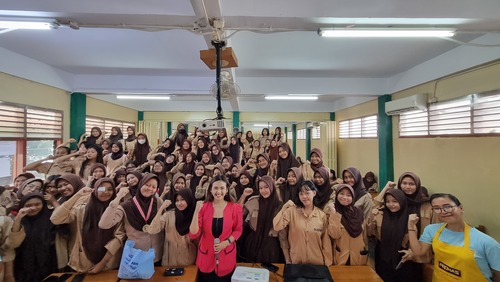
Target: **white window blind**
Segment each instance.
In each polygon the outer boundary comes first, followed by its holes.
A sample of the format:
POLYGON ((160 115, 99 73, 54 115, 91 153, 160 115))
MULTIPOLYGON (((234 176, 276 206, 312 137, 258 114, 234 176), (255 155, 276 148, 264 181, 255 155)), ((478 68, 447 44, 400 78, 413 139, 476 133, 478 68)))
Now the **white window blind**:
POLYGON ((312 128, 311 133, 311 138, 314 139, 320 139, 321 137, 321 130, 320 126, 316 126, 312 128))
POLYGON ((415 136, 432 136, 463 135, 500 134, 500 95, 498 91, 494 93, 466 95, 467 96, 449 101, 441 102, 431 105, 427 111, 422 112, 416 111, 404 113, 399 116, 399 128, 400 136, 404 136, 408 137, 415 136))
POLYGON ((473 129, 475 134, 489 134, 500 133, 500 95, 482 96, 478 95, 474 95, 476 100, 473 106, 473 129))
POLYGON ((51 139, 62 139, 63 127, 63 116, 62 111, 59 111, 22 105, 17 105, 0 102, 0 137, 11 138, 51 139))
POLYGON ((292 140, 293 138, 293 134, 290 130, 288 133, 287 131, 287 140, 292 140))
POLYGON ((377 138, 378 134, 377 116, 375 115, 365 117, 342 121, 339 122, 339 138, 377 138))
POLYGON ((305 140, 306 138, 306 129, 301 129, 297 130, 297 132, 296 139, 299 140, 305 140))
POLYGON ((130 126, 134 126, 135 128, 135 123, 125 122, 115 120, 99 118, 97 117, 87 116, 86 119, 86 133, 90 135, 91 129, 93 127, 99 127, 102 131, 108 133, 106 134, 107 138, 111 133, 111 128, 114 127, 118 127, 122 130, 123 136, 124 139, 128 137, 127 131, 127 127, 130 126))

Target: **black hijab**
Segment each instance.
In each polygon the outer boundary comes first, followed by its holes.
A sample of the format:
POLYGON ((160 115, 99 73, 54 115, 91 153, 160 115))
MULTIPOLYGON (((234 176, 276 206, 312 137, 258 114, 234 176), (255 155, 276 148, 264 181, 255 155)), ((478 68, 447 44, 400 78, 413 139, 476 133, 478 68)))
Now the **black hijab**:
MULTIPOLYGON (((129 186, 129 192, 132 197, 136 195, 138 190, 139 184, 138 184, 134 186, 129 186)), ((140 183, 143 177, 143 174, 138 171, 133 171, 126 174, 132 174, 137 177, 138 181, 138 183, 140 183)))
MULTIPOLYGON (((420 178, 415 174, 411 172, 404 172, 398 180, 397 188, 402 191, 401 185, 404 178, 409 177, 413 179, 415 183, 416 187, 416 191, 411 196, 403 192, 406 198, 406 201, 408 206, 408 210, 409 214, 415 213, 420 219, 420 213, 421 205, 426 202, 429 202, 429 198, 427 193, 422 188, 420 178)), ((418 235, 421 231, 421 220, 417 226, 418 235)))
POLYGON ((82 238, 82 245, 88 259, 95 264, 99 263, 104 257, 107 251, 106 244, 114 238, 114 228, 106 229, 107 230, 101 229, 98 225, 102 215, 109 204, 116 196, 115 184, 113 180, 109 178, 100 178, 95 184, 95 189, 91 196, 87 205, 86 205, 81 234, 82 238), (113 188, 113 193, 111 198, 105 202, 100 201, 97 196, 99 187, 105 182, 111 184, 113 188))
POLYGON ((136 131, 135 133, 135 127, 133 126, 128 126, 127 129, 130 129, 128 128, 132 129, 133 133, 134 134, 128 135, 126 140, 127 142, 131 142, 135 140, 137 137, 135 135, 136 131))
POLYGON ((20 200, 19 205, 22 209, 29 200, 37 198, 41 201, 43 206, 41 211, 37 215, 31 216, 27 215, 20 221, 24 229, 26 236, 21 245, 16 250, 16 258, 14 262, 14 269, 16 281, 41 281, 46 277, 52 273, 57 272, 57 259, 55 247, 55 238, 56 234, 55 227, 50 220, 52 212, 47 206, 42 194, 38 192, 34 192, 26 195, 20 200))
POLYGON ((336 190, 336 200, 334 204, 337 212, 342 215, 341 219, 341 223, 351 237, 354 238, 358 237, 363 231, 364 213, 359 207, 354 207, 354 200, 348 206, 344 206, 338 201, 338 197, 341 190, 347 189, 351 194, 354 199, 354 190, 350 185, 346 184, 340 184, 336 190))
POLYGON ((271 162, 269 158, 266 154, 264 154, 260 153, 262 154, 257 155, 256 159, 257 163, 257 168, 255 172, 253 180, 255 184, 257 177, 261 176, 268 175, 269 170, 271 162), (258 164, 258 161, 260 157, 262 157, 267 161, 267 165, 265 168, 261 168, 258 164))
POLYGON ((157 213, 158 207, 157 201, 154 194, 148 197, 143 196, 141 192, 141 188, 147 182, 151 179, 155 179, 158 185, 159 181, 157 176, 150 173, 143 177, 141 181, 139 182, 136 195, 131 199, 121 204, 124 210, 128 220, 131 226, 135 229, 139 231, 143 231, 143 226, 146 224, 150 224, 157 213), (136 206, 133 200, 135 197, 143 214, 147 216, 150 204, 152 203, 151 216, 146 220, 142 217, 141 213, 136 206))
POLYGON ((292 200, 295 204, 299 204, 300 200, 298 196, 298 191, 302 184, 304 180, 302 173, 300 169, 296 167, 293 167, 289 169, 285 175, 285 178, 287 178, 288 172, 293 171, 296 177, 297 181, 295 185, 291 185, 287 181, 281 185, 280 186, 281 201, 284 203, 288 202, 288 200, 292 200))
POLYGON ((92 127, 91 129, 91 133, 92 133, 93 130, 97 130, 99 134, 97 137, 95 137, 91 134, 90 135, 91 136, 87 136, 84 143, 87 148, 89 146, 87 145, 96 144, 97 139, 101 137, 102 136, 102 132, 100 128, 98 127, 92 127))
POLYGON ((196 203, 195 199, 192 192, 189 188, 183 188, 174 193, 174 201, 173 203, 175 207, 175 224, 177 232, 182 236, 188 234, 191 222, 194 214, 196 203), (175 204, 176 199, 178 194, 186 201, 187 205, 186 209, 182 211, 179 210, 175 204))
POLYGON ((158 153, 164 153, 166 157, 167 156, 173 153, 175 149, 175 144, 174 140, 167 138, 164 142, 165 144, 168 140, 169 142, 169 146, 167 147, 164 146, 164 144, 158 149, 158 153))
POLYGON ((293 167, 299 167, 300 165, 290 148, 290 146, 286 143, 284 142, 279 144, 279 147, 288 152, 288 156, 284 159, 280 157, 278 157, 277 162, 277 173, 276 177, 278 180, 281 176, 282 177, 286 178, 288 170, 293 167))
MULTIPOLYGON (((115 160, 122 158, 124 154, 123 146, 121 142, 116 141, 112 143, 111 146, 114 144, 118 146, 119 150, 118 152, 112 152, 111 157, 114 161, 115 160)), ((110 151, 112 151, 112 147, 111 149, 110 147, 110 151)))
POLYGON ((323 166, 315 170, 314 174, 319 173, 323 179, 324 181, 323 185, 317 185, 315 182, 315 185, 318 191, 317 190, 317 194, 315 197, 316 202, 318 207, 323 208, 327 204, 330 199, 331 195, 333 192, 330 181, 330 176, 329 178, 330 173, 328 169, 327 168, 323 166))
MULTIPOLYGON (((253 177, 251 175, 248 170, 245 170, 241 172, 237 180, 237 184, 235 188, 236 196, 238 200, 242 195, 244 191, 245 188, 252 188, 254 191, 252 195, 258 195, 258 187, 255 186, 254 183, 253 177), (249 179, 249 183, 247 185, 243 185, 240 180, 242 175, 248 178, 249 179)), ((248 198, 244 201, 246 202, 247 201, 249 197, 246 197, 248 198)))
POLYGON ((142 135, 145 139, 145 143, 141 145, 138 141, 135 145, 133 153, 134 159, 134 165, 139 166, 147 162, 147 157, 151 149, 149 143, 147 136, 145 133, 140 133, 139 132, 138 137, 142 135))
POLYGON ((205 174, 205 166, 201 163, 196 163, 194 169, 192 176, 190 180, 190 184, 189 187, 192 192, 192 194, 195 194, 197 186, 198 186, 201 180, 201 179, 205 174), (196 174, 196 170, 198 166, 202 166, 204 169, 204 174, 201 176, 197 176, 196 174))
POLYGON ((347 171, 352 174, 353 178, 355 179, 355 183, 352 187, 354 190, 354 197, 353 202, 355 203, 363 196, 368 193, 364 185, 360 171, 356 168, 352 167, 349 167, 343 171, 342 176, 343 177, 345 172, 347 171))
POLYGON ((407 203, 407 199, 404 193, 400 190, 394 189, 389 189, 384 196, 384 203, 388 195, 392 195, 398 202, 400 206, 400 211, 393 213, 386 207, 383 208, 383 217, 381 229, 381 241, 378 249, 380 258, 388 264, 395 268, 401 259, 402 254, 398 253, 399 250, 403 249, 402 244, 403 239, 407 231, 407 225, 409 214, 407 203))
POLYGON ((120 128, 118 127, 113 127, 111 128, 117 130, 117 134, 115 135, 111 134, 109 137, 112 143, 120 142, 118 141, 123 139, 123 134, 120 128))

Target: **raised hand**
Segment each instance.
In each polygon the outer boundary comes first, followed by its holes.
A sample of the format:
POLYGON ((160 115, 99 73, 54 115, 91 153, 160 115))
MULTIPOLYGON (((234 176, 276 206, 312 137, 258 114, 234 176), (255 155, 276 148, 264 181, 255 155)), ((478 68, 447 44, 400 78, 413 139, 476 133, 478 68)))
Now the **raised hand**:
POLYGON ((245 188, 243 192, 243 195, 247 197, 253 194, 253 192, 254 192, 252 188, 245 188))
POLYGON ((416 224, 418 223, 419 219, 420 218, 416 215, 418 214, 410 214, 408 220, 408 229, 416 229, 416 224))
POLYGON ((94 189, 93 189, 89 187, 83 187, 85 188, 81 188, 76 194, 76 195, 83 196, 89 195, 93 193, 94 189))
POLYGON ((120 198, 120 199, 126 196, 129 192, 129 188, 127 187, 122 187, 118 192, 116 198, 120 198))

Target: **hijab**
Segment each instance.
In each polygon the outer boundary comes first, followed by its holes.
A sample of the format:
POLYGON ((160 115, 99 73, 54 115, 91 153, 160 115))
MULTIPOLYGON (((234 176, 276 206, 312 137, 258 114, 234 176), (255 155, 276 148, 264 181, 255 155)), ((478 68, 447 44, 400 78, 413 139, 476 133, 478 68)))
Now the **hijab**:
MULTIPOLYGON (((123 145, 121 142, 117 141, 113 142, 111 145, 112 148, 112 145, 117 145, 119 149, 119 151, 117 152, 113 152, 111 153, 111 157, 114 161, 115 160, 122 158, 124 154, 123 145)), ((111 149, 110 147, 110 151, 112 151, 111 149)))
MULTIPOLYGON (((429 197, 425 193, 422 188, 420 178, 415 174, 411 172, 404 172, 400 177, 397 184, 397 188, 402 191, 401 185, 404 178, 408 177, 412 178, 415 182, 416 187, 416 191, 412 195, 408 195, 403 192, 406 198, 406 202, 408 206, 408 211, 410 214, 415 213, 420 218, 420 209, 422 204, 429 201, 429 197)), ((421 230, 420 221, 418 225, 417 224, 419 235, 421 230)))
POLYGON ((158 187, 157 187, 159 191, 158 194, 161 195, 167 182, 167 172, 166 167, 164 162, 160 161, 157 161, 153 164, 160 164, 162 168, 163 169, 159 172, 154 171, 154 169, 153 168, 151 173, 155 174, 158 178, 159 180, 158 187))
POLYGON ((363 230, 364 214, 362 210, 358 207, 354 207, 354 200, 349 205, 344 207, 338 200, 338 196, 341 190, 347 189, 351 194, 352 198, 354 199, 354 193, 354 189, 350 185, 346 184, 340 184, 336 190, 336 200, 334 204, 337 212, 342 215, 341 219, 341 223, 346 230, 350 237, 355 238, 361 234, 363 230))
POLYGON ((81 234, 82 238, 82 246, 88 259, 95 264, 99 263, 105 255, 107 251, 106 244, 114 238, 114 228, 106 229, 107 230, 101 229, 98 225, 102 215, 109 204, 116 196, 115 184, 113 180, 109 178, 100 178, 95 184, 96 189, 92 193, 86 206, 81 234), (113 193, 110 199, 105 202, 101 202, 98 198, 98 189, 104 182, 112 184, 113 189, 113 193))
POLYGON ((139 166, 147 162, 147 157, 151 149, 150 148, 149 142, 146 134, 144 133, 140 133, 139 132, 138 137, 142 135, 144 137, 145 137, 146 142, 144 144, 140 144, 138 141, 135 145, 133 154, 134 158, 134 162, 136 166, 139 166))
POLYGON ((380 258, 388 264, 395 268, 399 262, 402 256, 398 251, 402 249, 402 242, 404 237, 407 232, 407 225, 409 214, 407 203, 407 198, 402 190, 394 189, 389 189, 384 196, 384 203, 388 195, 392 195, 398 202, 400 206, 400 211, 393 213, 386 207, 383 208, 383 216, 381 230, 381 241, 378 249, 380 258))
POLYGON ((91 132, 94 130, 97 130, 99 134, 97 137, 95 137, 91 134, 91 135, 86 137, 85 142, 86 147, 91 144, 96 144, 97 139, 101 137, 102 136, 102 132, 100 128, 98 127, 93 127, 91 128, 91 132))
POLYGON ((136 195, 131 199, 121 204, 125 212, 127 219, 132 227, 137 230, 142 232, 144 224, 150 224, 157 213, 158 207, 157 201, 154 194, 148 197, 143 196, 141 192, 141 188, 147 182, 151 179, 155 179, 159 184, 159 178, 155 175, 150 173, 144 176, 139 183, 138 186, 136 195), (147 221, 143 218, 138 208, 142 209, 142 214, 147 215, 151 201, 152 205, 151 214, 147 221), (139 207, 136 206, 133 200, 134 198, 137 200, 139 207))
POLYGON ((186 178, 184 174, 179 172, 173 176, 171 183, 170 181, 170 190, 166 196, 168 200, 169 199, 172 202, 171 205, 166 208, 168 210, 175 208, 175 197, 177 190, 175 190, 175 184, 179 178, 185 179, 184 180, 185 185, 186 183, 186 178))
POLYGON ((352 187, 354 190, 354 197, 353 202, 355 203, 363 196, 367 193, 366 189, 362 180, 361 174, 359 170, 358 169, 353 167, 349 167, 343 171, 342 176, 343 177, 345 172, 347 171, 352 174, 353 178, 355 179, 355 183, 352 187))
MULTIPOLYGON (((236 198, 239 199, 242 195, 244 191, 245 188, 252 188, 254 191, 255 192, 251 195, 258 195, 258 187, 255 187, 253 178, 248 170, 245 170, 241 172, 240 175, 237 180, 237 184, 235 188, 234 187, 236 194, 236 198), (240 180, 240 179, 242 175, 246 176, 249 180, 249 182, 247 185, 243 185, 240 180)), ((247 199, 245 200, 248 200, 248 196, 247 199)), ((259 177, 258 177, 259 179, 261 178, 259 177)))
POLYGON ((69 173, 61 175, 58 179, 57 178, 55 183, 57 188, 59 181, 64 180, 71 184, 74 190, 73 194, 69 196, 62 196, 62 197, 58 199, 58 201, 61 205, 63 203, 70 198, 82 188, 86 186, 85 185, 79 176, 74 174, 69 173))
POLYGON ((329 174, 330 174, 328 169, 323 166, 316 169, 314 174, 319 173, 323 179, 324 180, 324 184, 320 186, 315 184, 317 188, 317 194, 315 197, 316 203, 317 201, 317 206, 322 208, 327 204, 330 199, 331 195, 333 192, 331 185, 329 174))
POLYGON ((201 163, 196 163, 194 167, 193 173, 191 178, 189 187, 192 192, 192 194, 195 194, 197 186, 198 186, 201 180, 201 179, 205 174, 205 166, 201 163), (202 166, 204 169, 204 174, 201 176, 197 176, 195 172, 198 166, 202 166))
MULTIPOLYGON (((104 178, 106 175, 106 167, 101 163, 96 163, 92 165, 90 169, 90 176, 92 176, 94 172, 97 168, 101 168, 102 169, 104 173, 104 178)), ((95 184, 98 179, 93 179, 89 184, 90 184, 89 187, 94 188, 95 188, 95 184)))
POLYGON ((135 136, 136 130, 135 132, 135 127, 133 126, 128 126, 127 129, 131 128, 130 129, 134 132, 132 133, 134 134, 128 135, 126 140, 127 142, 131 142, 135 140, 136 140, 137 137, 135 136))
POLYGON ((210 145, 210 150, 211 162, 214 164, 222 162, 223 154, 221 150, 220 146, 219 146, 215 144, 211 146, 210 145), (213 147, 217 147, 219 151, 220 152, 216 155, 213 155, 212 150, 213 147))
POLYGON ((184 140, 186 140, 188 136, 186 131, 185 126, 183 123, 179 123, 177 126, 177 130, 174 135, 172 139, 173 139, 175 144, 180 147, 182 148, 182 147, 184 140))
POLYGON ((177 232, 182 236, 188 234, 191 222, 194 214, 196 203, 195 199, 192 192, 189 188, 183 188, 174 193, 174 201, 173 203, 175 207, 175 224, 177 232), (176 199, 178 194, 186 201, 187 205, 186 209, 182 211, 179 210, 175 204, 176 199))
MULTIPOLYGON (((229 154, 229 156, 233 159, 235 163, 240 163, 240 152, 241 148, 238 139, 236 139, 236 144, 232 144, 232 142, 230 142, 229 149, 228 148, 229 154)), ((235 137, 230 137, 232 138, 237 138, 235 137)))
MULTIPOLYGON (((19 189, 16 194, 18 199, 20 199, 23 197, 22 192, 23 194, 23 190, 25 190, 28 185, 34 182, 37 182, 41 183, 41 188, 37 191, 39 192, 43 189, 44 185, 43 180, 36 178, 28 178, 30 179, 25 180, 21 185, 19 189)), ((33 192, 35 192, 34 190, 33 192)))
POLYGON ((278 180, 281 176, 282 177, 286 178, 288 170, 293 167, 299 167, 300 165, 299 163, 292 152, 288 144, 284 142, 280 144, 279 143, 279 147, 288 152, 288 154, 287 158, 283 159, 280 157, 278 157, 277 164, 277 173, 276 177, 278 180))
POLYGON ((167 156, 173 153, 175 149, 175 142, 171 139, 167 138, 163 143, 158 150, 158 153, 164 153, 166 157, 167 156), (168 140, 169 142, 169 146, 167 147, 164 146, 164 142, 165 144, 168 140))
POLYGON ((196 155, 194 152, 189 152, 191 153, 187 154, 191 156, 191 161, 188 163, 186 159, 184 159, 184 164, 182 168, 181 172, 186 175, 189 174, 194 175, 194 169, 195 165, 196 155))
POLYGON ((256 157, 257 163, 257 168, 254 175, 253 179, 255 183, 255 181, 259 175, 260 176, 268 175, 269 170, 271 162, 269 158, 266 154, 260 153, 262 154, 257 155, 257 159, 256 157), (261 168, 258 164, 258 161, 260 157, 262 157, 267 160, 267 165, 265 168, 261 168))
POLYGON ((47 276, 54 272, 57 272, 57 260, 54 242, 56 234, 55 227, 50 220, 52 212, 48 208, 42 194, 38 192, 34 192, 28 194, 21 198, 19 205, 22 209, 29 200, 37 198, 41 201, 43 206, 41 211, 37 215, 31 216, 28 215, 22 218, 21 223, 24 229, 26 236, 19 247, 16 250, 16 259, 14 262, 14 270, 17 281, 41 281, 47 276))
POLYGON ((250 138, 249 135, 250 132, 251 134, 251 131, 247 131, 245 135, 245 139, 247 140, 249 144, 252 144, 254 140, 253 134, 250 138))
POLYGON ((120 182, 118 182, 118 178, 121 176, 125 176, 125 178, 127 173, 125 169, 121 168, 119 169, 117 169, 114 173, 113 182, 114 180, 115 186, 120 184, 120 182))
POLYGON ((201 147, 200 149, 196 143, 196 151, 197 151, 196 155, 196 159, 198 162, 201 161, 203 153, 209 151, 207 142, 205 138, 204 137, 200 137, 197 142, 202 141, 204 145, 202 148, 201 147))
MULTIPOLYGON (((129 192, 132 197, 136 195, 138 190, 139 184, 135 185, 137 186, 129 186, 129 192)), ((143 174, 138 171, 134 171, 127 173, 126 177, 128 174, 132 174, 137 177, 138 181, 138 183, 140 183, 143 177, 143 174)))
POLYGON ((302 173, 300 169, 296 167, 295 167, 288 169, 286 174, 285 177, 286 178, 288 174, 288 172, 293 171, 296 176, 297 181, 295 185, 291 185, 287 181, 281 185, 280 184, 281 199, 283 203, 285 203, 289 201, 287 200, 291 200, 296 204, 300 202, 300 200, 298 196, 298 191, 304 180, 302 173))
POLYGON ((277 142, 274 144, 276 144, 273 148, 272 143, 269 146, 268 152, 270 160, 273 161, 278 159, 279 157, 279 147, 277 142))
POLYGON ((259 201, 259 208, 257 221, 256 232, 255 250, 261 249, 263 242, 268 235, 272 227, 273 229, 273 220, 272 220, 275 216, 281 205, 280 199, 276 192, 274 180, 271 176, 261 176, 257 181, 257 188, 260 182, 266 183, 270 190, 270 196, 267 198, 262 197, 259 192, 258 203, 259 201))
POLYGON ((375 174, 372 172, 370 171, 366 173, 363 179, 363 181, 365 188, 370 188, 374 183, 378 183, 377 182, 375 178, 375 174), (370 177, 372 178, 372 181, 368 181, 367 178, 370 177))
POLYGON ((109 137, 112 143, 120 142, 118 141, 123 139, 123 134, 120 128, 115 126, 116 127, 112 127, 112 131, 113 129, 117 130, 117 134, 116 135, 112 135, 112 133, 109 137))
MULTIPOLYGON (((87 150, 90 149, 94 149, 97 153, 96 159, 95 162, 98 163, 103 163, 102 148, 100 145, 93 144, 89 144, 91 145, 86 146, 87 150)), ((85 159, 82 163, 79 173, 80 177, 83 177, 86 167, 90 161, 90 159, 85 159)))
POLYGON ((310 158, 313 153, 317 154, 320 159, 320 162, 316 165, 314 165, 311 161, 311 167, 313 170, 313 171, 318 169, 319 168, 324 166, 323 161, 323 155, 321 149, 317 148, 313 148, 310 153, 309 156, 310 156, 310 158))

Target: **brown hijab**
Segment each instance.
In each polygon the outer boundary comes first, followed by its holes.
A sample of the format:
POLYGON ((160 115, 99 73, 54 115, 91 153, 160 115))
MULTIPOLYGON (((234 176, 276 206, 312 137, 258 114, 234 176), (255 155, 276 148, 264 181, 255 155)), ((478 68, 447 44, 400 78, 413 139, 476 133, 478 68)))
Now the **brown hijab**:
POLYGON ((313 170, 317 170, 319 168, 324 166, 323 161, 323 155, 321 149, 317 148, 313 148, 311 151, 309 157, 310 155, 310 158, 313 153, 317 154, 320 159, 320 162, 316 165, 314 165, 311 161, 311 167, 313 170))
POLYGON ((157 213, 158 207, 157 201, 154 194, 152 196, 148 197, 143 196, 141 192, 141 187, 145 185, 150 179, 155 179, 159 184, 159 178, 155 175, 150 173, 144 176, 140 182, 139 182, 136 195, 131 199, 121 204, 124 210, 128 220, 131 226, 135 229, 139 231, 143 231, 143 226, 146 224, 150 224, 157 213), (152 204, 151 214, 147 221, 142 217, 141 213, 138 208, 140 208, 143 214, 147 215, 151 202, 152 204), (139 207, 136 206, 133 200, 134 198, 138 201, 139 207), (153 201, 150 200, 153 199, 153 201))
POLYGON ((61 204, 63 203, 76 193, 82 188, 86 186, 85 185, 79 176, 75 174, 68 173, 62 175, 57 179, 55 183, 57 187, 59 181, 63 179, 64 180, 71 184, 74 189, 74 191, 72 195, 67 197, 63 196, 57 201, 61 204))
POLYGON ((330 199, 331 195, 333 192, 333 190, 331 186, 330 177, 330 173, 328 169, 326 167, 322 166, 315 170, 314 174, 319 173, 323 179, 324 180, 324 184, 320 186, 315 184, 315 185, 317 189, 317 194, 315 198, 318 207, 322 208, 327 204, 330 199))
POLYGON ((295 185, 291 185, 287 181, 281 185, 280 186, 281 201, 284 203, 288 202, 288 200, 291 200, 296 204, 300 202, 300 200, 298 196, 298 191, 301 186, 304 179, 302 173, 300 169, 296 167, 291 167, 293 168, 288 169, 286 175, 285 173, 285 178, 287 177, 288 173, 288 172, 293 171, 293 172, 296 176, 297 181, 295 185))
POLYGON ((28 185, 34 182, 38 182, 41 183, 41 189, 39 190, 30 192, 30 193, 35 192, 40 192, 44 185, 43 180, 35 178, 29 178, 22 183, 19 189, 16 194, 18 199, 21 199, 24 195, 23 196, 23 191, 25 190, 28 185))
MULTIPOLYGON (((404 178, 408 177, 412 178, 415 182, 416 186, 416 192, 410 195, 403 193, 406 197, 406 201, 408 206, 408 211, 410 214, 415 213, 420 218, 420 209, 422 204, 429 201, 429 197, 425 193, 422 188, 420 178, 415 174, 411 172, 404 172, 398 180, 397 188, 402 191, 401 185, 404 178)), ((421 228, 420 224, 418 224, 418 231, 420 235, 421 228)))
POLYGON ((82 245, 88 259, 95 264, 99 263, 105 255, 107 251, 106 244, 114 238, 114 228, 104 230, 99 228, 98 224, 102 215, 109 204, 116 196, 115 184, 113 180, 109 178, 101 178, 96 181, 95 186, 96 188, 92 194, 87 205, 86 205, 82 229, 82 245), (104 182, 112 184, 113 190, 113 195, 107 202, 101 202, 98 198, 98 189, 104 182))
POLYGON ((350 185, 346 184, 340 184, 336 190, 336 195, 335 208, 338 213, 342 215, 341 219, 341 223, 351 237, 354 238, 358 237, 363 231, 364 213, 359 207, 354 206, 355 201, 353 200, 349 206, 343 206, 338 200, 338 196, 341 190, 347 189, 351 194, 354 200, 354 189, 350 185))

